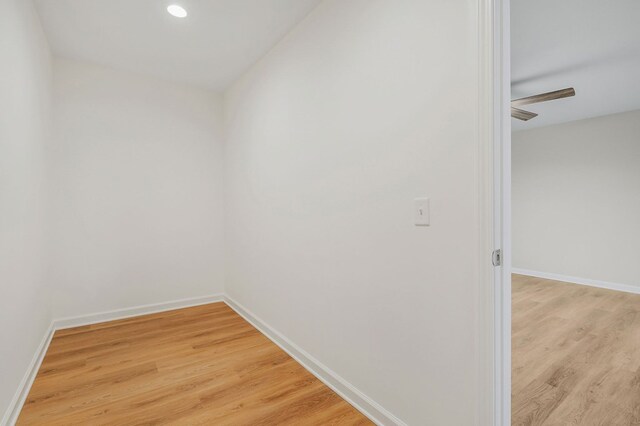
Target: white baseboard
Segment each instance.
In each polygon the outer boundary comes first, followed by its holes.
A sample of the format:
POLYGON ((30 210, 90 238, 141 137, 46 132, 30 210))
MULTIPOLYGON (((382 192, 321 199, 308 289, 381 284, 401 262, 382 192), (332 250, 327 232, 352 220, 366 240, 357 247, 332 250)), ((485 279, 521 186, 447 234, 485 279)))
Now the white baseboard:
POLYGON ((1 425, 14 425, 24 404, 51 341, 56 330, 82 326, 160 312, 212 303, 223 301, 230 307, 291 356, 304 367, 315 376, 375 423, 382 426, 406 426, 406 424, 357 389, 326 366, 228 296, 217 294, 215 295, 192 298, 115 310, 94 314, 59 319, 52 322, 39 346, 17 391, 2 420, 1 425))
POLYGON ((615 283, 597 280, 568 276, 559 274, 535 271, 517 268, 512 268, 512 273, 547 279, 564 282, 589 286, 637 294, 640 294, 640 286, 635 286, 627 284, 615 283))
POLYGON ((229 306, 298 362, 306 369, 371 420, 378 425, 387 426, 406 426, 406 424, 353 386, 348 382, 269 325, 233 299, 225 295, 224 301, 229 306))
POLYGON ((22 380, 0 423, 0 425, 14 425, 16 422, 40 367, 55 331, 52 322, 48 328, 32 359, 22 380))
POLYGON ((164 302, 119 309, 81 316, 63 318, 54 320, 54 329, 58 330, 122 319, 149 314, 161 312, 223 301, 224 297, 222 293, 219 294, 175 300, 175 301, 164 302))

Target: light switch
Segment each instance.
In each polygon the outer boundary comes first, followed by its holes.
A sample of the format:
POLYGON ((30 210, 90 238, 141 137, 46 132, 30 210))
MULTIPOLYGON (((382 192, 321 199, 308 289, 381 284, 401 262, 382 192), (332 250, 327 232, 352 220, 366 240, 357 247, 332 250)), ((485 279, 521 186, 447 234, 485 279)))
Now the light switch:
POLYGON ((414 200, 414 220, 416 226, 429 226, 430 224, 429 198, 418 198, 414 200))

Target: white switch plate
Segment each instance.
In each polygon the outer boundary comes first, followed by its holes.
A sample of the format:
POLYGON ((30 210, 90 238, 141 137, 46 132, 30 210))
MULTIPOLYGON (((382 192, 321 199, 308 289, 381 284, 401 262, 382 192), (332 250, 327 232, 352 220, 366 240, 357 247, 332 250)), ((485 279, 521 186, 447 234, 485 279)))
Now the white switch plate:
POLYGON ((430 202, 429 198, 418 198, 414 200, 414 221, 416 226, 430 226, 430 202))

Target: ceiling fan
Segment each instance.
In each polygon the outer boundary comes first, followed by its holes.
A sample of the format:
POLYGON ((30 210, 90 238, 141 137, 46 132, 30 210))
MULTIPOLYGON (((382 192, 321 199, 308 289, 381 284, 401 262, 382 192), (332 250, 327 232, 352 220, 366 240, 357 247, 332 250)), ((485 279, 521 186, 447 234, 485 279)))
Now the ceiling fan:
POLYGON ((575 92, 574 88, 567 88, 559 90, 540 94, 526 97, 514 100, 511 101, 511 117, 524 121, 527 121, 539 115, 538 114, 517 108, 518 107, 531 104, 575 96, 575 92))

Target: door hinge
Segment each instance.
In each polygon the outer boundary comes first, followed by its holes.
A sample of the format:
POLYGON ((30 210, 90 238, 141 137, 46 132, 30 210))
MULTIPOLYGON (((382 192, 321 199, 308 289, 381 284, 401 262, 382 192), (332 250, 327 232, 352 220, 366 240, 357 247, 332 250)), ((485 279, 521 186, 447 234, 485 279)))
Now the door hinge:
POLYGON ((501 266, 502 264, 502 254, 500 249, 496 249, 498 250, 494 250, 492 254, 492 262, 493 266, 501 266))

